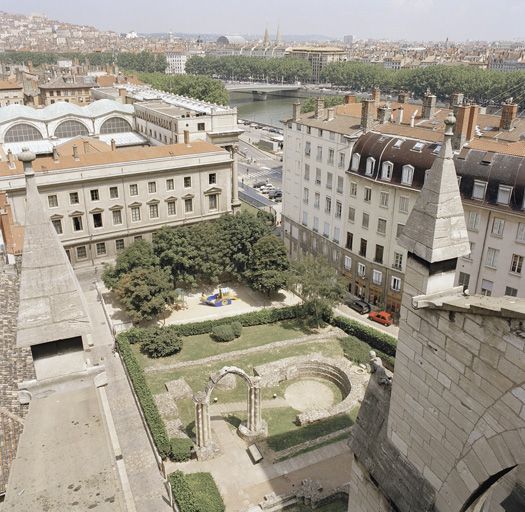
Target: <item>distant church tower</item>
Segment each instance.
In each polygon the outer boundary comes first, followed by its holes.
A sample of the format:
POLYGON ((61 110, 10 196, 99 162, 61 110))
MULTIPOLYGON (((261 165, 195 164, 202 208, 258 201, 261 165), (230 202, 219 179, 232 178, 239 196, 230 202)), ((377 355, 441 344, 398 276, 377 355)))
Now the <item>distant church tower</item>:
POLYGON ((275 38, 276 45, 280 45, 282 42, 282 40, 280 30, 280 25, 278 25, 277 29, 276 40, 275 38))
POLYGON ((263 45, 266 46, 268 46, 270 42, 269 34, 268 31, 268 27, 267 29, 266 27, 263 41, 263 45))

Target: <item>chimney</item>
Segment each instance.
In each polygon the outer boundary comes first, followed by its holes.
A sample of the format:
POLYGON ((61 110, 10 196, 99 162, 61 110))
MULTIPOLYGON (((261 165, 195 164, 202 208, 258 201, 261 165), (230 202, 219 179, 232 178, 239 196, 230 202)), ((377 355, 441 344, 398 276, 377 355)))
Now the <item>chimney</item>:
POLYGON ((354 95, 345 95, 344 98, 344 104, 355 104, 356 102, 356 96, 354 95))
POLYGON ((59 158, 59 154, 57 149, 56 146, 53 146, 52 157, 54 162, 58 162, 59 158))
POLYGON ((366 132, 371 128, 373 124, 374 118, 375 103, 373 99, 369 99, 361 101, 361 128, 366 132))
MULTIPOLYGON (((124 88, 120 88, 119 91, 119 97, 121 98, 125 98, 126 96, 127 90, 124 88)), ((125 101, 124 99, 121 101, 125 101)))
POLYGON ((372 98, 374 101, 376 109, 377 108, 379 108, 380 100, 381 95, 380 90, 378 87, 374 87, 372 94, 372 98))
POLYGON ((79 159, 78 149, 77 145, 73 145, 72 149, 73 151, 73 156, 74 160, 78 161, 79 159))
POLYGON ((415 110, 412 114, 410 120, 410 126, 413 127, 415 126, 415 121, 417 114, 418 110, 415 110))
POLYGON ((295 102, 293 105, 293 121, 298 121, 300 117, 300 110, 301 106, 300 102, 295 102))
POLYGON ((12 152, 10 148, 7 152, 8 166, 11 169, 15 168, 16 166, 13 153, 12 152))
POLYGON ((89 150, 89 141, 87 140, 83 140, 83 150, 85 154, 87 154, 89 150))
POLYGON ((402 124, 404 115, 404 109, 403 107, 399 107, 397 110, 397 124, 402 124))
POLYGON ((315 100, 315 119, 320 119, 323 117, 324 105, 324 101, 322 98, 318 97, 315 100))
POLYGON ((189 130, 184 130, 184 143, 186 146, 190 146, 190 134, 189 130))
POLYGON ((454 110, 456 106, 459 106, 463 104, 464 100, 464 94, 462 93, 453 93, 451 98, 450 107, 450 108, 454 110))
POLYGON ((327 109, 327 116, 326 120, 329 121, 331 121, 335 119, 335 108, 332 107, 327 109))
POLYGON ((435 112, 436 104, 436 96, 432 94, 428 89, 423 100, 422 115, 422 119, 430 119, 434 116, 435 112))
POLYGON ((387 105, 381 105, 383 106, 379 107, 378 118, 380 124, 385 124, 389 122, 391 118, 391 108, 387 105))
POLYGON ((112 138, 110 142, 111 146, 111 151, 116 151, 116 142, 114 138, 112 138))
POLYGON ((518 105, 513 102, 513 98, 509 98, 502 106, 502 112, 500 122, 500 129, 503 130, 509 131, 513 129, 513 121, 516 119, 518 110, 518 105))
POLYGON ((398 95, 398 103, 405 104, 403 103, 407 103, 408 95, 408 93, 404 91, 400 91, 398 95))

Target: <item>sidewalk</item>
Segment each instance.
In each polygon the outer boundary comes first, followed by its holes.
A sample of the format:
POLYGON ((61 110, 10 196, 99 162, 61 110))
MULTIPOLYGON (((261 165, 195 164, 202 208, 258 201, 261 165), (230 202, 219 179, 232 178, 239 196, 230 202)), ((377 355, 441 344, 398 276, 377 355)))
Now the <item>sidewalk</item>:
POLYGON ((109 403, 122 453, 125 466, 137 511, 146 512, 154 512, 171 511, 163 478, 160 472, 121 362, 117 354, 112 354, 113 339, 105 319, 103 310, 89 275, 81 275, 79 279, 87 301, 90 315, 93 324, 94 360, 101 359, 105 367, 108 380, 107 393, 109 403))

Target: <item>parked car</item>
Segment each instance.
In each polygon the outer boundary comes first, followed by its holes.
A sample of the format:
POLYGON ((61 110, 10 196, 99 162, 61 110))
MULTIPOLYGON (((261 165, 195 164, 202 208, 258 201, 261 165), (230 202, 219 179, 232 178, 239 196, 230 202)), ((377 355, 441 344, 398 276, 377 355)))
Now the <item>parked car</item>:
POLYGON ((371 320, 386 326, 388 326, 392 325, 393 321, 393 319, 391 313, 384 311, 373 311, 369 313, 368 318, 371 320))
POLYGON ((268 195, 269 199, 279 202, 282 200, 282 191, 278 189, 273 189, 275 190, 271 190, 268 195))
POLYGON ((353 309, 359 313, 363 315, 370 312, 371 310, 370 305, 366 302, 362 300, 358 300, 351 298, 349 298, 344 301, 344 304, 353 309))
POLYGON ((267 184, 262 187, 260 187, 259 191, 263 194, 267 194, 276 189, 275 188, 272 184, 267 184))
POLYGON ((266 181, 260 181, 253 184, 252 188, 259 189, 267 185, 266 181))

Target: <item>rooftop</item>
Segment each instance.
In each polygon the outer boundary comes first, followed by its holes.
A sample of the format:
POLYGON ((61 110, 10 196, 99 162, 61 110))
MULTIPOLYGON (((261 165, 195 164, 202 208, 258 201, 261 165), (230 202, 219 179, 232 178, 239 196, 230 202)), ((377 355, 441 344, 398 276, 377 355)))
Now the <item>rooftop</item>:
POLYGON ((13 81, 10 81, 0 80, 0 90, 8 90, 23 89, 22 85, 13 81))
POLYGON ((96 81, 94 77, 88 76, 72 76, 64 77, 60 76, 48 82, 40 83, 39 86, 40 89, 67 89, 90 88, 96 86, 96 81))

